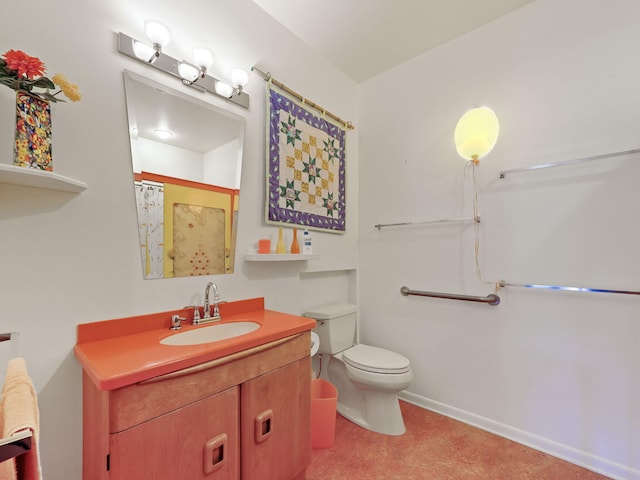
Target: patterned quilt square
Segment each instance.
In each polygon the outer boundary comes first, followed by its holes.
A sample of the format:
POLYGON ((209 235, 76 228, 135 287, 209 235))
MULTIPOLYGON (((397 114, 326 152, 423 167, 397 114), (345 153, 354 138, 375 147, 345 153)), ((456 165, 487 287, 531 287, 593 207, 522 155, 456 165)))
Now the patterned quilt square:
POLYGON ((309 228, 341 233, 345 231, 345 138, 345 129, 323 117, 321 113, 292 99, 283 91, 268 83, 268 110, 269 138, 267 144, 267 221, 271 223, 300 225, 309 228))

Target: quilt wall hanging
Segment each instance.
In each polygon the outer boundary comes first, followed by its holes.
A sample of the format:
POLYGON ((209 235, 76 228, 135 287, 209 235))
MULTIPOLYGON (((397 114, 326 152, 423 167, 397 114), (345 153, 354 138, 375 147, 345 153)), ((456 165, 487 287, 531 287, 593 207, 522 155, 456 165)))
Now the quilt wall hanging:
POLYGON ((344 127, 335 123, 320 111, 293 98, 270 82, 267 82, 267 160, 266 219, 267 223, 298 225, 310 229, 339 233, 345 233, 346 220, 345 173, 345 150, 346 132, 344 127))

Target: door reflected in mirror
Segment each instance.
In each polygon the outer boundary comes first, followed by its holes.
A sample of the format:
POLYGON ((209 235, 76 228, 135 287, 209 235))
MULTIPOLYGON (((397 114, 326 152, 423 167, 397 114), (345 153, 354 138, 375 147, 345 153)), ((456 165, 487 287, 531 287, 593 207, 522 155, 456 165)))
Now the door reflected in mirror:
POLYGON ((237 223, 244 135, 244 118, 134 73, 125 70, 124 76, 139 236, 143 275, 145 279, 152 279, 233 273, 235 261, 236 227, 237 223))

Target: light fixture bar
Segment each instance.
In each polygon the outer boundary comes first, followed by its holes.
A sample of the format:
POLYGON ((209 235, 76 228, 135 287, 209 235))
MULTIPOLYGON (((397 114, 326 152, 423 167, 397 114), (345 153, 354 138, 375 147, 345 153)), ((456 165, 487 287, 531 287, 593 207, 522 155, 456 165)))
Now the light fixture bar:
POLYGON ((140 62, 162 71, 179 79, 186 85, 202 92, 208 92, 245 108, 249 108, 250 98, 248 94, 243 91, 238 91, 231 97, 227 97, 216 92, 215 86, 220 80, 210 75, 206 74, 192 82, 188 82, 183 80, 178 71, 178 66, 180 61, 170 56, 163 52, 160 52, 157 59, 153 63, 149 63, 136 56, 133 47, 133 42, 137 40, 119 31, 118 36, 118 51, 123 54, 140 62))
POLYGON ((571 160, 562 162, 543 164, 526 167, 507 170, 503 170, 499 172, 499 178, 504 179, 507 174, 524 172, 542 169, 565 166, 577 164, 597 160, 638 153, 640 153, 640 149, 633 149, 629 150, 598 155, 571 160))

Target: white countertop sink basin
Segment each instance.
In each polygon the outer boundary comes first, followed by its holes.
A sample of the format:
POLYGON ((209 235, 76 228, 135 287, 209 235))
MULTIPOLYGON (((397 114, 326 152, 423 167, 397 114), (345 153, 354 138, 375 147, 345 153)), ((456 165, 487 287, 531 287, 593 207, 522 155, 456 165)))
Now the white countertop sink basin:
POLYGON ((259 323, 248 321, 238 321, 227 323, 219 323, 200 328, 174 334, 164 338, 159 342, 165 345, 180 346, 195 345, 209 343, 236 337, 255 331, 260 327, 259 323))

